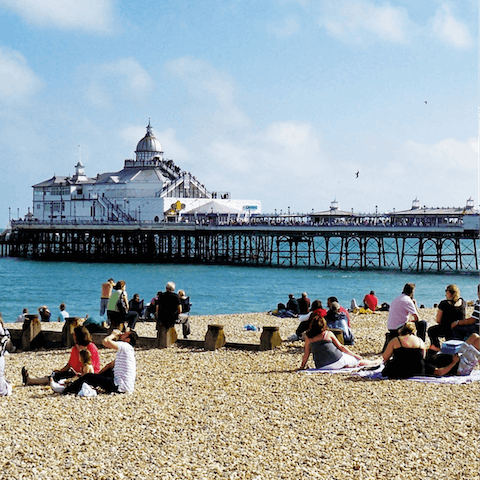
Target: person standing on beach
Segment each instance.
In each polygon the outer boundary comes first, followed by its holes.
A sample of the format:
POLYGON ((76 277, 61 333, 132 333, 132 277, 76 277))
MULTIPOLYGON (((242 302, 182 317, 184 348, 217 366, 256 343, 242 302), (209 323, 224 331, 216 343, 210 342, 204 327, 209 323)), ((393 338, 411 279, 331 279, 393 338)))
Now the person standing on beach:
POLYGON ((115 284, 113 278, 109 278, 106 282, 102 284, 101 289, 100 313, 100 316, 104 316, 106 312, 111 294, 113 288, 115 284))
POLYGON ((411 283, 405 284, 401 295, 395 298, 391 303, 387 322, 387 327, 389 331, 389 339, 399 336, 398 330, 406 324, 410 316, 413 318, 417 330, 416 335, 424 341, 426 336, 427 322, 419 319, 416 301, 413 297, 415 289, 415 284, 411 283))

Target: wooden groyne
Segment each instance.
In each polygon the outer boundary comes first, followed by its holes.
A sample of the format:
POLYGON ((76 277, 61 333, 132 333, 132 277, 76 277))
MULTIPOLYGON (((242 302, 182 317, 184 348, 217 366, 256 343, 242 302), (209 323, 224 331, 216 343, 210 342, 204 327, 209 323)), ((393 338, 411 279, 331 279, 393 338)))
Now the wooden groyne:
MULTIPOLYGON (((209 326, 204 340, 178 339, 175 328, 161 329, 156 337, 144 336, 139 336, 138 347, 143 348, 167 348, 175 344, 185 347, 198 348, 211 351, 222 347, 250 351, 261 351, 270 350, 281 345, 282 341, 279 334, 279 326, 263 326, 259 344, 227 342, 223 325, 214 324, 209 326)), ((37 315, 28 315, 20 329, 18 324, 5 324, 9 329, 13 345, 16 349, 24 351, 40 349, 70 348, 74 345, 73 330, 78 324, 78 318, 68 318, 64 324, 61 331, 49 329, 49 322, 40 322, 37 315)), ((92 341, 99 347, 103 346, 103 341, 108 332, 92 332, 92 341)))

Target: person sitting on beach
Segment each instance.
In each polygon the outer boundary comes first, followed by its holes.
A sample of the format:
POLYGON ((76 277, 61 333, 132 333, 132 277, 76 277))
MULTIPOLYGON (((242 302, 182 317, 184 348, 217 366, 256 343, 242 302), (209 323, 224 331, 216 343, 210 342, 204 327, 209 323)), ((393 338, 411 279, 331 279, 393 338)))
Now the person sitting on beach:
POLYGON ((323 309, 322 304, 320 300, 314 300, 311 305, 311 311, 309 314, 298 316, 299 320, 301 320, 297 328, 295 333, 288 337, 285 341, 288 342, 292 342, 297 341, 303 338, 304 333, 309 329, 312 319, 314 315, 318 315, 324 318, 327 314, 327 310, 323 309))
POLYGON ((190 333, 191 328, 190 325, 190 310, 192 305, 190 302, 190 297, 187 297, 184 290, 179 290, 178 293, 182 311, 179 315, 179 323, 182 323, 182 327, 184 338, 187 338, 190 333))
POLYGON ((343 332, 344 342, 347 345, 354 345, 354 337, 348 325, 348 319, 346 314, 340 310, 340 306, 338 302, 330 302, 330 308, 325 318, 329 329, 338 329, 343 332))
POLYGON ((107 310, 108 305, 112 290, 115 284, 115 282, 113 278, 109 278, 106 282, 101 285, 101 291, 100 312, 100 316, 104 316, 107 310))
POLYGON ((38 308, 39 315, 42 322, 48 322, 50 321, 51 313, 47 306, 45 305, 38 308))
POLYGON ((377 308, 378 303, 378 299, 375 295, 375 293, 372 289, 369 294, 365 295, 364 300, 363 298, 364 307, 365 309, 369 309, 373 312, 375 312, 377 308))
POLYGON ((454 355, 439 353, 435 351, 428 352, 425 362, 425 374, 439 376, 454 376, 452 375, 464 376, 469 375, 475 367, 480 361, 480 337, 477 333, 473 333, 468 338, 460 347, 458 354, 454 355))
POLYGON ((91 361, 94 372, 100 372, 100 358, 98 349, 92 341, 91 335, 85 326, 79 326, 74 329, 73 334, 73 339, 75 343, 71 350, 69 359, 66 365, 59 370, 55 370, 52 375, 38 378, 31 378, 26 367, 22 367, 22 377, 23 385, 27 386, 34 385, 48 385, 51 379, 57 383, 62 380, 74 377, 78 375, 82 372, 83 365, 80 356, 81 350, 89 350, 91 357, 91 361))
POLYGON ((289 294, 289 299, 286 306, 287 310, 288 310, 294 314, 297 315, 300 313, 300 308, 298 302, 295 298, 293 294, 289 294))
POLYGON ((54 389, 57 393, 70 394, 77 394, 82 388, 85 382, 93 388, 100 388, 107 393, 133 393, 136 376, 136 364, 134 348, 138 340, 138 334, 133 330, 128 329, 122 333, 120 330, 115 330, 103 340, 103 345, 107 348, 116 350, 116 355, 114 360, 108 364, 98 373, 87 373, 65 387, 59 386, 54 389))
POLYGON ((394 379, 408 378, 413 376, 425 374, 425 365, 424 361, 426 352, 426 348, 424 342, 416 336, 416 327, 414 322, 408 322, 399 329, 398 336, 391 339, 388 344, 383 354, 383 359, 385 366, 382 372, 382 376, 394 379))
POLYGON ((160 332, 159 325, 161 324, 167 330, 177 323, 178 324, 182 324, 183 335, 185 339, 190 333, 189 315, 181 316, 182 312, 182 305, 179 296, 175 292, 175 284, 169 281, 166 285, 166 291, 161 294, 157 303, 157 331, 160 332))
POLYGON ((427 322, 423 320, 419 320, 418 312, 415 299, 413 298, 415 289, 415 284, 411 283, 406 283, 403 288, 402 294, 394 299, 390 305, 387 323, 387 329, 389 330, 383 350, 384 351, 389 341, 393 338, 398 336, 399 329, 409 321, 410 315, 416 324, 416 335, 425 342, 427 322))
MULTIPOLYGON (((275 316, 277 316, 281 318, 288 318, 297 317, 297 315, 293 314, 291 311, 287 310, 285 305, 282 303, 278 303, 277 305, 277 309, 274 310, 269 312, 271 314, 275 316)), ((307 317, 308 319, 308 314, 307 317)))
POLYGON ((65 303, 61 303, 59 307, 59 312, 58 321, 61 322, 65 321, 67 317, 68 318, 69 318, 69 314, 68 313, 65 309, 66 309, 66 307, 65 303))
POLYGON ((25 320, 27 314, 28 316, 28 308, 24 308, 22 314, 18 315, 15 323, 23 323, 25 320))
MULTIPOLYGON (((327 305, 328 309, 332 309, 331 308, 332 303, 336 302, 339 303, 339 302, 337 298, 338 297, 332 296, 327 298, 327 305)), ((347 318, 349 328, 351 326, 349 313, 344 307, 339 304, 340 305, 340 309, 339 311, 345 314, 347 318)))
POLYGON ((63 391, 63 387, 70 383, 75 381, 82 376, 91 373, 95 373, 93 367, 91 358, 92 358, 91 354, 89 350, 80 350, 79 354, 80 360, 82 364, 82 368, 81 372, 74 377, 67 379, 61 384, 54 381, 53 378, 50 378, 50 385, 54 391, 59 391, 57 390, 63 391))
POLYGON ((480 330, 480 325, 479 321, 480 317, 480 283, 477 287, 477 294, 478 298, 475 303, 474 308, 472 315, 468 318, 455 320, 451 325, 453 338, 459 340, 464 340, 474 333, 478 333, 480 330))
POLYGON ((428 335, 430 339, 430 350, 436 351, 440 351, 440 343, 439 338, 443 337, 447 340, 453 339, 452 324, 458 327, 458 321, 464 321, 466 316, 466 302, 460 296, 460 289, 454 284, 448 285, 445 291, 446 300, 442 300, 438 306, 436 321, 438 323, 428 329, 428 335))
POLYGON ((160 295, 164 292, 160 291, 158 292, 157 292, 156 296, 152 298, 150 302, 147 306, 146 315, 147 313, 147 319, 150 320, 155 318, 156 312, 156 306, 158 302, 160 295))
POLYGON ((138 317, 143 317, 144 315, 145 308, 144 307, 144 300, 140 300, 140 297, 138 293, 135 293, 129 303, 129 311, 138 313, 138 317))
POLYGON ((311 303, 306 292, 302 292, 301 298, 297 299, 297 300, 299 307, 299 314, 308 314, 308 313, 310 309, 310 305, 311 303))
POLYGON ((311 352, 312 352, 316 368, 328 367, 330 369, 341 369, 345 367, 350 367, 372 365, 372 361, 362 359, 362 357, 354 353, 347 347, 341 344, 333 333, 328 330, 328 326, 326 320, 318 315, 313 315, 310 328, 306 332, 304 353, 300 369, 305 369, 311 352))

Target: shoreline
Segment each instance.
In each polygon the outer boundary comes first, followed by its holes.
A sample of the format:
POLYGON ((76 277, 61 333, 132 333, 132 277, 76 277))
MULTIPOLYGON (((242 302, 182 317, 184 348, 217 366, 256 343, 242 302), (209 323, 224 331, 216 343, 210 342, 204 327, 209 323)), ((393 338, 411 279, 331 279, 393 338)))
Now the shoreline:
MULTIPOLYGON (((302 342, 286 343, 273 351, 251 352, 223 348, 212 352, 175 345, 164 350, 152 349, 136 350, 137 380, 133 395, 102 395, 84 399, 53 394, 50 387, 21 387, 21 366, 26 365, 33 376, 48 375, 53 369, 62 367, 68 359, 69 349, 12 353, 6 357, 6 378, 15 384, 12 396, 0 398, 0 411, 4 417, 3 454, 3 476, 11 478, 61 478, 78 476, 83 478, 248 479, 289 479, 302 477, 352 479, 404 478, 468 479, 477 477, 480 463, 476 444, 478 411, 479 384, 452 385, 426 384, 400 380, 366 381, 344 374, 303 375, 293 371, 300 366, 303 349, 302 342)), ((293 332, 298 319, 281 319, 263 313, 192 317, 192 339, 201 339, 209 323, 224 324, 227 341, 256 342, 261 332, 243 331, 244 324, 279 325, 282 339, 293 332)), ((367 357, 375 357, 383 345, 387 312, 352 316, 352 327, 356 340, 353 350, 367 357)), ((115 357, 111 351, 100 349, 102 366, 115 357)), ((139 323, 138 329, 142 335, 154 330, 154 324, 139 323)), ((430 309, 421 316, 431 324, 436 310, 430 309)))

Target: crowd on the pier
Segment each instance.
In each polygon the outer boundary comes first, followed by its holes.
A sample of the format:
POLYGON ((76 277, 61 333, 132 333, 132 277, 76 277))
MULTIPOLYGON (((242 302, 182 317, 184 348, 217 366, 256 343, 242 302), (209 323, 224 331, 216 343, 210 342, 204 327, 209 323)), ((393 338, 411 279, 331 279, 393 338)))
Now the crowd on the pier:
MULTIPOLYGON (((281 303, 270 313, 283 318, 299 318, 298 328, 285 342, 305 341, 300 369, 306 369, 311 353, 316 369, 341 369, 347 367, 383 368, 381 375, 386 378, 407 378, 420 375, 442 376, 447 375, 469 375, 480 360, 480 283, 477 288, 478 297, 471 317, 466 315, 467 304, 456 285, 447 285, 444 298, 437 306, 436 324, 427 328, 427 322, 421 319, 421 312, 414 297, 415 284, 406 283, 401 294, 390 303, 380 303, 373 290, 365 295, 360 307, 353 299, 349 310, 343 307, 335 296, 328 297, 325 309, 320 300, 310 300, 304 291, 298 299, 290 293, 286 305, 281 303), (351 314, 374 314, 380 310, 388 311, 387 330, 382 355, 377 360, 365 359, 351 350, 355 342, 351 326, 351 314)), ((175 284, 168 281, 164 291, 159 291, 147 305, 137 292, 129 301, 124 280, 115 281, 111 278, 101 285, 100 315, 107 318, 103 325, 88 323, 88 319, 75 319, 73 333, 74 344, 67 364, 49 375, 35 378, 30 376, 27 367, 21 369, 23 385, 49 385, 56 393, 87 395, 95 395, 98 390, 106 392, 133 392, 136 374, 134 347, 139 339, 134 327, 139 320, 155 320, 158 337, 176 325, 181 323, 184 339, 190 334, 190 299, 182 289, 175 293, 175 284), (116 351, 115 360, 101 368, 99 351, 92 341, 92 334, 100 331, 106 334, 102 342, 105 347, 116 351)), ((11 394, 11 386, 5 379, 5 352, 13 352, 15 349, 0 314, 0 395, 11 394)), ((37 311, 42 322, 51 321, 51 311, 43 304, 37 311)), ((57 321, 71 320, 63 302, 59 307, 57 321)), ((25 308, 16 321, 23 322, 30 317, 25 308)))

